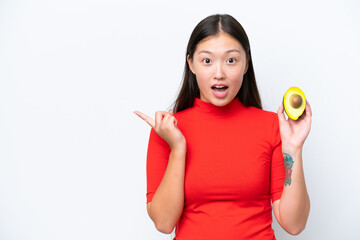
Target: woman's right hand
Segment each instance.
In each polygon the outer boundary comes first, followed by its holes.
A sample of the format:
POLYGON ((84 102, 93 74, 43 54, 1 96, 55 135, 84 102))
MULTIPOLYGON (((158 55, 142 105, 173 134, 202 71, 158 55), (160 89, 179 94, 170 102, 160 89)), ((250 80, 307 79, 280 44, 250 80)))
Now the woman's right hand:
POLYGON ((186 139, 177 126, 177 121, 174 115, 172 110, 170 108, 169 112, 163 111, 157 111, 155 114, 155 120, 145 114, 138 111, 133 112, 137 115, 150 125, 160 137, 164 139, 169 145, 171 149, 182 147, 186 147, 186 139))

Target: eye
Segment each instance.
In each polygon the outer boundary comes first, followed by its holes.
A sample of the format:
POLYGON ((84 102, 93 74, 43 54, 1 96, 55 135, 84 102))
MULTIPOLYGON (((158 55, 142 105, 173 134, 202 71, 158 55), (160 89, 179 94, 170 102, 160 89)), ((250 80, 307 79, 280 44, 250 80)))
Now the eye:
POLYGON ((230 58, 226 61, 229 63, 231 63, 231 64, 236 62, 236 59, 234 58, 230 58))
POLYGON ((205 64, 210 64, 211 62, 212 61, 208 58, 206 58, 202 60, 205 64))

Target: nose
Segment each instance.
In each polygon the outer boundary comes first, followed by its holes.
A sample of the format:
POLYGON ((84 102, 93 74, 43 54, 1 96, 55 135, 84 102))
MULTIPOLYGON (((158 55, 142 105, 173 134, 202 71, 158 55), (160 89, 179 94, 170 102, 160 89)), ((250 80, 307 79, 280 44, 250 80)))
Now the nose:
POLYGON ((224 66, 220 63, 219 62, 216 66, 215 73, 215 79, 225 79, 225 73, 223 67, 224 66))

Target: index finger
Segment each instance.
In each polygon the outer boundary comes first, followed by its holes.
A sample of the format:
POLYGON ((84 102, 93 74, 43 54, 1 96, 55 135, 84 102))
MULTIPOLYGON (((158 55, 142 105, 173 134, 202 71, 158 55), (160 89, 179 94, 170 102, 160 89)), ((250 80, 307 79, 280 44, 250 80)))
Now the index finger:
POLYGON ((138 111, 134 111, 134 113, 144 120, 146 122, 153 128, 155 127, 155 123, 154 119, 153 119, 145 114, 138 111))

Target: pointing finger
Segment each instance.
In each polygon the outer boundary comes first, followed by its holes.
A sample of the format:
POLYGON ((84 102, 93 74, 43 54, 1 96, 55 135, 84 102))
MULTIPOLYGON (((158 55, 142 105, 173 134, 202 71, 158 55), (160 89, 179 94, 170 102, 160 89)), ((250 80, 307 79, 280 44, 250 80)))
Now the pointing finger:
POLYGON ((146 122, 147 122, 153 129, 155 125, 155 121, 150 117, 145 114, 138 111, 134 111, 134 113, 144 120, 146 122))

